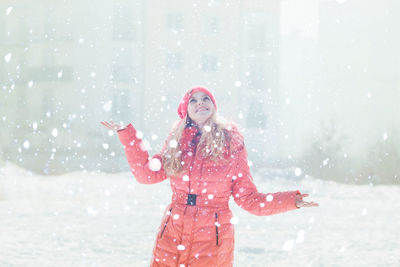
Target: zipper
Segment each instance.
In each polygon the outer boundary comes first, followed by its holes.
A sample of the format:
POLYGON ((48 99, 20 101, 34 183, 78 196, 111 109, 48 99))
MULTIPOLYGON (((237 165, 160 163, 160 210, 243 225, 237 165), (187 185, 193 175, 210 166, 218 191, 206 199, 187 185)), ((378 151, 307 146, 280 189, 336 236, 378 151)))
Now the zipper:
POLYGON ((168 216, 168 218, 167 218, 162 231, 160 237, 161 239, 162 237, 164 232, 169 221, 171 215, 172 207, 169 211, 170 214, 168 216))
POLYGON ((219 243, 218 237, 219 239, 218 224, 218 215, 219 214, 215 213, 215 218, 216 232, 216 244, 218 247, 218 241, 219 243))
MULTIPOLYGON (((189 176, 190 178, 191 176, 191 174, 193 170, 194 163, 196 158, 197 148, 197 144, 196 144, 193 149, 192 153, 191 160, 188 170, 189 176)), ((192 193, 191 192, 191 180, 189 177, 188 185, 188 194, 192 193)), ((191 142, 192 142, 192 144, 194 143, 192 141, 194 140, 193 138, 191 142)))

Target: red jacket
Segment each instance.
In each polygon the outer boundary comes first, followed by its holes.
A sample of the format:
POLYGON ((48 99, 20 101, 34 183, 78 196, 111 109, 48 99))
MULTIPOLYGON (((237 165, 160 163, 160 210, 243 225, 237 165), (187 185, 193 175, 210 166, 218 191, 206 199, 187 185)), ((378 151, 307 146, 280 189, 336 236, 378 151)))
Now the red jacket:
POLYGON ((162 165, 161 154, 157 154, 150 158, 148 153, 144 148, 140 139, 136 137, 136 130, 130 123, 125 129, 118 131, 119 139, 124 146, 129 165, 134 176, 140 183, 151 184, 161 182, 169 178, 172 192, 172 199, 165 211, 157 236, 152 255, 151 266, 182 266, 189 267, 204 266, 211 267, 232 266, 234 252, 234 223, 228 203, 231 196, 240 207, 255 215, 262 216, 275 214, 296 209, 295 198, 299 191, 282 192, 265 194, 258 192, 253 182, 247 159, 247 153, 243 141, 243 137, 235 127, 228 131, 229 143, 232 149, 224 148, 224 159, 216 162, 195 152, 199 137, 195 127, 185 129, 179 142, 182 153, 183 171, 181 175, 167 176, 162 165), (161 165, 155 168, 149 165, 150 161, 161 165))

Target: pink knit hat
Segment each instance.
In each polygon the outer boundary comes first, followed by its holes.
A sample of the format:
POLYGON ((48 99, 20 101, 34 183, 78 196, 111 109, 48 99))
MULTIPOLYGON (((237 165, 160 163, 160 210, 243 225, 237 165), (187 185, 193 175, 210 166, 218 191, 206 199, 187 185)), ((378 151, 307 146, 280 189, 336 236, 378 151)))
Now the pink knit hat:
POLYGON ((196 87, 189 89, 184 95, 178 107, 178 114, 182 119, 186 116, 187 112, 187 109, 190 97, 195 93, 199 92, 203 92, 208 95, 211 99, 214 105, 216 110, 217 110, 217 107, 215 99, 211 92, 206 89, 207 88, 201 87, 196 87))

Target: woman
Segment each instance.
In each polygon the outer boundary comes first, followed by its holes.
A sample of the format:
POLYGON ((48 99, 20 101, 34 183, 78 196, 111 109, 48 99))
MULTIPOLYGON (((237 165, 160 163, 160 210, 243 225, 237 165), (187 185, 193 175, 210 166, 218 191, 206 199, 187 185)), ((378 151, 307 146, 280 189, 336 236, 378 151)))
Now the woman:
POLYGON ((181 119, 173 128, 161 152, 150 158, 132 124, 124 128, 112 122, 102 122, 103 126, 117 131, 120 140, 123 145, 132 172, 138 182, 148 184, 157 183, 169 178, 172 191, 172 201, 167 207, 158 232, 152 255, 151 266, 183 266, 187 267, 206 266, 232 266, 234 251, 234 225, 228 203, 231 196, 238 205, 249 212, 259 216, 270 215, 305 207, 319 206, 317 203, 302 201, 308 194, 302 194, 298 191, 282 192, 267 194, 259 193, 254 185, 247 161, 247 154, 242 136, 235 125, 219 121, 216 117, 217 106, 214 96, 204 87, 195 87, 185 93, 178 107, 178 113, 181 119))

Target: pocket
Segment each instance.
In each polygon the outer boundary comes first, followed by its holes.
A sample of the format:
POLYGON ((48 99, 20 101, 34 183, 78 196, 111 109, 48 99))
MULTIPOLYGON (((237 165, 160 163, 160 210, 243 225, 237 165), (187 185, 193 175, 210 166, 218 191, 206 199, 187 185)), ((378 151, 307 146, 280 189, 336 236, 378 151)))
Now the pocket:
POLYGON ((219 214, 215 213, 215 218, 216 234, 216 246, 218 246, 219 240, 219 228, 218 230, 219 224, 218 219, 218 215, 219 214))
POLYGON ((160 237, 161 239, 167 226, 172 213, 172 207, 169 211, 169 214, 166 216, 168 216, 165 220, 165 221, 162 231, 160 235, 160 237))

